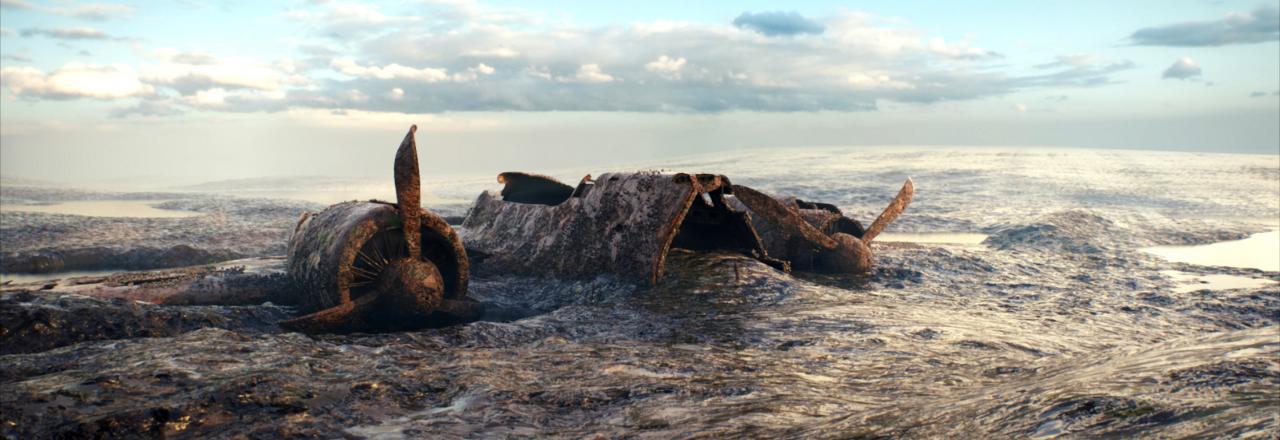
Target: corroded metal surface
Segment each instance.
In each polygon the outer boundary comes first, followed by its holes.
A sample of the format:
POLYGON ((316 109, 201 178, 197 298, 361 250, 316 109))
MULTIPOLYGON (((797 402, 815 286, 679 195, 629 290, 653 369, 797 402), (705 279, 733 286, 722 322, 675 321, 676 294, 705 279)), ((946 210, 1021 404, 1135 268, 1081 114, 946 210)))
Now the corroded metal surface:
MULTIPOLYGON (((707 203, 702 195, 721 197, 726 180, 721 176, 643 172, 603 174, 563 202, 554 206, 503 201, 500 193, 491 191, 481 194, 463 224, 468 251, 479 268, 487 272, 572 278, 595 276, 604 273, 614 273, 633 280, 654 283, 661 277, 666 254, 694 203, 699 203, 712 212, 730 212, 724 204, 707 203)), ((743 220, 742 228, 727 232, 731 237, 724 239, 750 249, 760 249, 758 257, 766 257, 750 225, 743 220)))
POLYGON ((499 174, 497 178, 498 182, 504 184, 501 194, 503 200, 521 203, 533 203, 549 205, 559 204, 573 195, 575 189, 549 176, 520 172, 504 172, 499 174))
MULTIPOLYGON (((380 202, 353 202, 338 204, 304 219, 290 242, 287 264, 288 272, 303 293, 302 310, 309 313, 344 306, 332 313, 344 313, 353 311, 350 305, 359 297, 362 290, 357 279, 367 270, 357 264, 358 258, 363 258, 360 250, 380 233, 389 234, 388 241, 402 238, 400 217, 394 205, 380 202)), ((419 246, 425 250, 420 257, 436 266, 443 279, 443 298, 460 300, 465 294, 469 277, 469 265, 466 253, 455 231, 440 216, 419 208, 419 246)))
POLYGON ((864 242, 869 243, 882 232, 891 222, 897 218, 910 202, 914 196, 914 184, 909 177, 894 199, 890 204, 870 226, 862 238, 864 242))
POLYGON ((421 198, 420 177, 415 137, 416 125, 413 125, 399 147, 395 158, 393 167, 398 209, 401 211, 401 217, 404 227, 404 240, 410 258, 418 258, 421 253, 421 249, 418 230, 419 220, 415 214, 421 210, 421 198))
POLYGON ((334 205, 317 214, 304 214, 296 226, 288 248, 287 270, 300 291, 302 309, 307 315, 282 322, 283 327, 306 332, 338 332, 419 328, 474 318, 479 312, 479 306, 465 297, 470 268, 466 253, 456 233, 443 218, 421 208, 421 188, 415 137, 416 125, 411 127, 398 149, 393 166, 397 203, 352 201, 334 205))
POLYGON ((756 215, 760 216, 773 223, 789 238, 794 236, 799 237, 824 249, 833 249, 839 244, 822 232, 810 225, 800 213, 795 204, 787 205, 778 200, 745 186, 737 185, 734 188, 734 196, 745 204, 756 215))
MULTIPOLYGON (((829 204, 805 201, 790 197, 773 198, 748 187, 737 184, 734 188, 734 208, 752 213, 752 222, 770 256, 787 260, 795 270, 813 270, 835 273, 864 273, 872 270, 873 254, 869 246, 872 235, 855 220, 844 216, 838 208, 829 204)), ((915 191, 909 178, 902 190, 876 221, 877 234, 896 218, 906 207, 915 191)))

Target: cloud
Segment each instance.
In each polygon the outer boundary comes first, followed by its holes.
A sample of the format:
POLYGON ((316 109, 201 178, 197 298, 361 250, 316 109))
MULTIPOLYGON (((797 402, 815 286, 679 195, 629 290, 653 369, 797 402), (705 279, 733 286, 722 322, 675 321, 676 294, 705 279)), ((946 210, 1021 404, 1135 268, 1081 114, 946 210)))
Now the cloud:
POLYGON ((645 64, 645 70, 652 72, 664 77, 678 79, 680 70, 683 68, 687 61, 684 57, 674 58, 670 57, 664 54, 660 56, 655 60, 645 64))
POLYGON ((469 67, 463 71, 454 73, 450 77, 451 80, 459 82, 466 81, 474 81, 483 75, 490 75, 494 73, 495 69, 483 63, 480 63, 473 67, 469 67))
POLYGON ((35 7, 30 3, 24 0, 0 0, 0 9, 25 10, 31 10, 35 7))
POLYGON ((907 82, 893 79, 889 75, 881 73, 872 73, 856 72, 848 75, 847 79, 850 85, 859 90, 907 90, 914 89, 915 86, 907 82))
POLYGON ((935 54, 943 56, 947 58, 961 60, 974 60, 1003 58, 1002 54, 978 48, 970 47, 968 42, 960 42, 948 44, 942 38, 934 38, 929 41, 928 49, 935 54))
POLYGON ((0 69, 0 83, 16 96, 33 98, 54 99, 96 98, 105 100, 147 95, 155 92, 153 87, 140 81, 135 71, 127 66, 109 65, 96 65, 73 62, 49 73, 30 67, 8 67, 0 69))
POLYGON ((21 31, 22 37, 42 36, 50 38, 65 40, 115 40, 119 39, 97 29, 84 27, 78 27, 76 28, 29 28, 21 31))
POLYGON ((21 10, 31 10, 91 21, 105 21, 130 15, 135 10, 132 6, 113 4, 84 4, 71 7, 41 7, 24 0, 0 0, 0 9, 21 10))
POLYGON ((393 63, 383 67, 375 66, 361 66, 349 58, 336 58, 330 62, 330 67, 343 74, 358 78, 401 79, 429 83, 449 80, 449 76, 446 69, 432 68, 413 68, 393 63))
POLYGON ((607 83, 616 80, 613 76, 602 72, 599 64, 582 64, 579 68, 572 76, 564 76, 556 78, 559 82, 594 83, 607 83))
POLYGON ((294 41, 301 57, 270 62, 211 53, 158 50, 135 68, 137 80, 152 91, 144 95, 117 94, 122 99, 146 96, 148 103, 113 110, 113 116, 165 116, 181 111, 268 112, 290 111, 422 113, 480 111, 759 112, 872 111, 881 103, 931 103, 992 98, 1023 91, 1045 94, 1064 92, 1063 87, 1095 87, 1114 83, 1113 74, 1134 67, 1132 62, 1066 55, 1027 74, 1014 74, 1002 64, 992 64, 1000 55, 966 40, 948 42, 903 26, 899 21, 846 11, 821 19, 821 31, 798 38, 777 38, 758 28, 767 14, 746 14, 745 24, 668 22, 663 21, 587 27, 568 25, 532 26, 529 16, 482 8, 470 2, 415 4, 412 16, 399 16, 368 7, 336 1, 289 13, 319 34, 294 41), (364 11, 347 18, 338 16, 343 11, 364 11))
POLYGON ((1201 76, 1202 71, 1200 67, 1195 61, 1188 57, 1184 57, 1176 61, 1165 70, 1162 75, 1162 79, 1176 79, 1185 80, 1201 76))
POLYGON ((84 4, 73 7, 61 7, 44 9, 46 12, 91 21, 105 21, 124 17, 133 13, 134 8, 126 5, 112 4, 84 4))
POLYGON ((291 71, 289 63, 268 63, 246 58, 218 58, 208 54, 159 50, 158 54, 161 62, 144 64, 141 69, 140 78, 145 82, 154 86, 170 88, 185 96, 216 88, 227 90, 249 89, 270 92, 282 90, 285 86, 306 84, 308 79, 291 71))
POLYGON ((10 36, 14 34, 10 29, 2 27, 0 27, 0 36, 10 36))
POLYGON ((1248 14, 1232 13, 1221 19, 1216 20, 1189 22, 1140 29, 1134 32, 1129 38, 1137 45, 1188 47, 1193 46, 1217 46, 1256 43, 1280 40, 1280 10, 1273 6, 1262 6, 1248 14))
POLYGON ((1254 98, 1264 97, 1268 94, 1267 93, 1263 91, 1254 91, 1249 94, 1249 97, 1254 98))
POLYGON ((1100 56, 1096 54, 1086 53, 1058 55, 1053 62, 1036 65, 1034 67, 1041 69, 1049 69, 1067 67, 1082 67, 1092 65, 1101 60, 1100 56))
POLYGON ((824 32, 825 28, 822 24, 803 16, 796 12, 786 12, 779 11, 755 13, 744 12, 733 20, 733 25, 740 28, 752 30, 767 36, 791 36, 803 34, 820 34, 824 32))
POLYGON ((0 59, 6 59, 14 61, 23 62, 30 62, 33 60, 25 55, 17 54, 3 54, 5 55, 0 55, 0 59))
POLYGON ((375 6, 366 4, 339 2, 326 2, 322 11, 295 11, 288 13, 287 17, 310 25, 324 35, 330 37, 338 39, 348 39, 371 33, 375 33, 385 28, 401 24, 418 22, 422 18, 415 16, 393 16, 384 14, 375 6))
POLYGON ((175 116, 185 113, 182 109, 175 106, 169 102, 156 100, 145 100, 145 99, 132 106, 113 109, 109 112, 108 116, 114 118, 122 118, 130 116, 175 116))
POLYGON ((1067 61, 1062 57, 1058 57, 1057 61, 1035 66, 1044 69, 1059 69, 1055 72, 1039 75, 1033 75, 1015 78, 1011 80, 1020 88, 1035 87, 1061 87, 1065 86, 1084 87, 1092 87, 1115 83, 1110 75, 1134 68, 1135 64, 1128 60, 1116 60, 1103 63, 1101 59, 1090 59, 1086 62, 1075 56, 1066 56, 1067 61))

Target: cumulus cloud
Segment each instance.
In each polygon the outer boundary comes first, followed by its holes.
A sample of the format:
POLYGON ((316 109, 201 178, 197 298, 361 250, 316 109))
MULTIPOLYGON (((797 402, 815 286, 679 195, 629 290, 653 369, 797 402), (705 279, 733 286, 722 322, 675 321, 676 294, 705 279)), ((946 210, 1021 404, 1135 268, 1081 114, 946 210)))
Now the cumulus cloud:
POLYGON ((1221 19, 1180 23, 1140 29, 1134 32, 1130 37, 1134 44, 1157 46, 1217 46, 1266 42, 1280 40, 1280 10, 1273 6, 1263 6, 1247 14, 1232 13, 1221 19))
POLYGON ((153 93, 155 88, 142 82, 135 71, 127 66, 109 65, 97 65, 73 62, 51 72, 29 67, 8 67, 0 69, 0 83, 16 96, 35 98, 56 99, 93 98, 106 100, 146 95, 153 93))
POLYGON ((582 64, 579 68, 572 76, 566 76, 558 77, 556 81, 565 82, 590 83, 604 83, 611 82, 615 80, 613 76, 602 72, 599 64, 582 64))
POLYGON ((429 83, 448 80, 449 76, 446 69, 432 68, 413 68, 394 63, 384 66, 362 66, 349 58, 336 58, 330 62, 330 67, 341 73, 352 77, 385 79, 401 79, 429 83))
POLYGON ((664 54, 660 56, 655 60, 645 64, 645 70, 649 71, 668 78, 679 78, 680 71, 688 61, 684 57, 674 58, 670 57, 664 54))
POLYGON ((889 75, 881 73, 870 73, 856 72, 848 75, 848 82, 855 88, 862 90, 908 90, 916 87, 908 82, 892 79, 889 75))
POLYGON ((764 12, 758 13, 744 12, 733 20, 733 25, 740 28, 752 30, 767 36, 791 36, 803 34, 820 34, 824 32, 825 28, 821 23, 805 17, 796 12, 787 12, 778 11, 774 12, 764 12))
POLYGON ((1201 76, 1202 71, 1200 67, 1195 61, 1188 57, 1184 57, 1176 61, 1165 70, 1162 75, 1162 79, 1175 79, 1186 80, 1201 76))
POLYGON ((787 32, 777 18, 796 19, 789 13, 744 14, 740 23, 649 22, 593 27, 528 25, 527 17, 495 12, 468 2, 422 4, 424 10, 454 9, 448 13, 426 14, 415 5, 416 16, 398 16, 366 6, 335 1, 290 14, 319 36, 297 42, 301 59, 265 61, 196 52, 156 51, 135 69, 137 80, 154 91, 147 103, 116 110, 114 116, 162 116, 192 109, 235 112, 316 110, 328 112, 571 111, 682 112, 768 111, 875 111, 878 102, 926 103, 989 98, 1027 90, 1091 87, 1113 83, 1112 74, 1133 67, 1131 61, 1065 56, 1026 75, 1010 74, 991 62, 1001 56, 967 41, 945 41, 868 14, 843 12, 818 20, 798 17, 812 26, 793 23, 787 32), (327 38, 342 34, 341 42, 327 38), (801 34, 804 38, 776 38, 801 34))
POLYGON ((463 71, 452 74, 450 77, 453 81, 473 81, 484 75, 490 75, 494 73, 495 69, 485 64, 481 63, 473 67, 469 67, 463 71))
POLYGON ((97 29, 84 27, 76 27, 74 28, 29 28, 21 31, 22 37, 42 36, 50 38, 66 40, 113 40, 120 39, 97 29))
POLYGON ((157 63, 149 63, 142 66, 140 77, 149 84, 171 88, 183 95, 190 95, 213 88, 221 88, 225 90, 248 89, 267 91, 277 91, 288 85, 303 84, 308 81, 305 77, 289 72, 287 65, 272 64, 244 58, 217 58, 207 54, 183 52, 160 51, 162 61, 157 63))

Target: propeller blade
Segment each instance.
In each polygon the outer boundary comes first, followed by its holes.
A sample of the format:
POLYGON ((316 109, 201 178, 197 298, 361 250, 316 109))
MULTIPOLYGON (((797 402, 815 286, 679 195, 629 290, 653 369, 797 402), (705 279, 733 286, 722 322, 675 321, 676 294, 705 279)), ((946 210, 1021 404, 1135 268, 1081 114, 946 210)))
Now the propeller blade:
POLYGON ((746 205, 753 213, 763 216, 777 225, 790 235, 798 235, 824 249, 830 250, 835 248, 839 245, 835 240, 813 227, 799 215, 795 208, 789 208, 774 198, 742 185, 733 185, 733 195, 746 205))
POLYGON ((402 221, 405 242, 410 258, 418 259, 421 255, 420 223, 421 199, 420 174, 415 139, 416 125, 412 125, 397 152, 394 163, 394 177, 398 210, 402 221))
POLYGON ((865 232, 862 238, 863 243, 869 244, 877 236, 904 211, 913 198, 915 193, 913 181, 908 177, 903 186, 897 195, 893 200, 877 218, 865 232))

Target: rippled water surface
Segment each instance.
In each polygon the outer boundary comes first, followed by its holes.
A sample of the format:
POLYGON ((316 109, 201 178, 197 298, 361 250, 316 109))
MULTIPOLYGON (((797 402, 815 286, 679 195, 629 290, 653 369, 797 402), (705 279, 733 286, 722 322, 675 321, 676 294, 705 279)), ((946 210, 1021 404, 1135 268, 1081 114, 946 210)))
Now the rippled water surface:
MULTIPOLYGON (((154 432, 183 436, 220 435, 397 438, 448 437, 762 437, 831 438, 1274 437, 1280 427, 1280 271, 1171 261, 1141 250, 1156 246, 1190 246, 1242 239, 1272 229, 1265 219, 1280 218, 1280 160, 1274 156, 1071 150, 879 150, 822 148, 686 158, 652 168, 726 174, 736 183, 833 204, 869 223, 909 175, 916 181, 917 200, 875 245, 877 270, 869 276, 786 275, 741 255, 673 251, 662 283, 652 287, 628 285, 609 277, 571 281, 499 276, 472 280, 471 295, 489 304, 490 320, 444 329, 402 333, 315 337, 229 325, 158 338, 89 342, 39 353, 3 356, 4 407, 19 414, 5 433, 90 432, 104 420, 124 426, 144 418, 154 432), (1187 283, 1222 276, 1253 280, 1253 284, 1184 288, 1187 283), (961 236, 929 235, 962 230, 961 236), (57 423, 71 418, 89 425, 57 423)), ((482 188, 442 182, 426 186, 442 200, 468 200, 482 188)), ((466 205, 439 204, 439 212, 461 214, 466 205)), ((566 181, 585 174, 563 169, 566 181)))
POLYGON ((177 218, 197 216, 202 214, 192 211, 161 209, 154 206, 166 202, 162 200, 80 200, 36 205, 30 204, 6 204, 1 208, 5 211, 63 214, 97 217, 159 218, 177 218))

